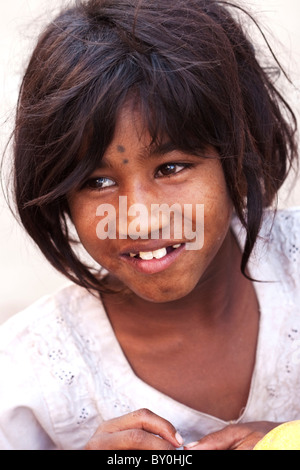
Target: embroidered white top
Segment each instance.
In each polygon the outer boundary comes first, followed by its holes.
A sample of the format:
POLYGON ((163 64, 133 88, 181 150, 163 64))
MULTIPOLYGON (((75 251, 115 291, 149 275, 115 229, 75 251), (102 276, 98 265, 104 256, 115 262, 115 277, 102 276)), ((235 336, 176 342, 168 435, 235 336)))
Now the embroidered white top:
MULTIPOLYGON (((145 407, 171 421, 187 442, 198 440, 201 436, 224 427, 228 423, 190 408, 161 393, 142 381, 134 374, 119 345, 101 302, 84 289, 74 285, 69 285, 53 295, 45 297, 7 321, 0 329, 0 449, 82 449, 102 421, 145 407)), ((267 214, 249 266, 251 274, 254 278, 269 282, 254 283, 261 311, 256 362, 247 404, 237 422, 264 420, 281 422, 300 418, 300 281, 299 277, 300 255, 300 208, 278 211, 270 237, 271 218, 267 214)), ((233 220, 233 230, 243 244, 243 234, 238 220, 233 220)))

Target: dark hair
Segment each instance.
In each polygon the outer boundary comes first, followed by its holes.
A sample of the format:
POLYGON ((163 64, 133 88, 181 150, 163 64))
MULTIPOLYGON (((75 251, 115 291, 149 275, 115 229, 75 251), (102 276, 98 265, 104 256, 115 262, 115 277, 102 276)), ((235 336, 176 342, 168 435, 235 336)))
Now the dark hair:
POLYGON ((19 97, 14 138, 15 199, 22 224, 53 266, 75 282, 83 286, 101 291, 102 284, 89 267, 77 257, 70 232, 67 193, 79 184, 95 169, 112 139, 119 111, 130 96, 138 103, 154 142, 167 135, 179 149, 194 153, 209 145, 215 147, 220 155, 230 195, 237 215, 246 229, 246 242, 243 253, 241 269, 245 275, 246 266, 259 232, 264 208, 271 205, 296 156, 296 122, 294 114, 275 87, 272 71, 259 65, 254 47, 232 14, 242 9, 228 2, 207 0, 91 0, 78 2, 75 6, 64 11, 41 34, 26 71, 19 97))

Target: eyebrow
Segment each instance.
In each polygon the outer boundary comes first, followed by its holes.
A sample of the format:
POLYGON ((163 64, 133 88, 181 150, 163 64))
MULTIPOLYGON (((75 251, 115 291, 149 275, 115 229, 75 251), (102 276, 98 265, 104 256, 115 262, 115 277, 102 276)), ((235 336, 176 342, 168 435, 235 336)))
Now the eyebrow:
POLYGON ((146 151, 142 152, 140 156, 139 157, 143 160, 149 158, 154 158, 162 156, 175 150, 178 150, 178 146, 176 146, 173 142, 169 141, 166 142, 157 144, 153 144, 149 146, 146 150, 146 151))

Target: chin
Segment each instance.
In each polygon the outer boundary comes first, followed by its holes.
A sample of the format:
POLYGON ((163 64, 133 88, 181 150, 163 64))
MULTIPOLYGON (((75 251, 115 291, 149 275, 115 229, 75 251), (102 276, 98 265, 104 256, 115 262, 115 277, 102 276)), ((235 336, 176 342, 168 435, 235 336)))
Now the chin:
POLYGON ((177 285, 169 287, 161 286, 158 290, 157 288, 153 289, 132 289, 133 293, 140 298, 146 301, 154 303, 165 303, 177 301, 187 296, 194 290, 195 286, 186 287, 182 287, 177 285))

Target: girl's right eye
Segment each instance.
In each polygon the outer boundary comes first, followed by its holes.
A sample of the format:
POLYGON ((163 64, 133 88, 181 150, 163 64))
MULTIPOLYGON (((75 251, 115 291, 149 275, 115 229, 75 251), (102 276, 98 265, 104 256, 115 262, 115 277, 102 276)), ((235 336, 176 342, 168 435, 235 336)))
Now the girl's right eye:
POLYGON ((105 177, 94 177, 96 178, 91 178, 86 181, 81 188, 85 189, 96 190, 101 190, 111 186, 115 185, 115 183, 112 179, 105 177))

